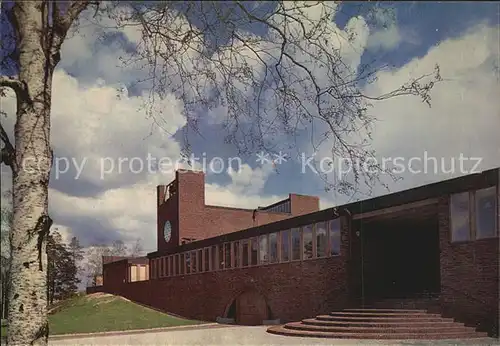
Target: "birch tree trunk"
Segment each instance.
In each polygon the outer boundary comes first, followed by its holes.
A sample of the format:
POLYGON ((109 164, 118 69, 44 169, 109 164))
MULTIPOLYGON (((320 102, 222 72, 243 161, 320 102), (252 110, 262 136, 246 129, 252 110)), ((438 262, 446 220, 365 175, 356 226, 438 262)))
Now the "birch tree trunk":
POLYGON ((64 12, 55 1, 19 1, 7 12, 7 17, 13 29, 16 49, 15 59, 18 74, 16 78, 0 77, 0 87, 10 87, 15 91, 17 100, 16 121, 14 131, 15 145, 11 144, 5 130, 1 127, 1 138, 5 145, 2 150, 1 161, 12 168, 13 186, 13 222, 10 235, 12 248, 11 287, 9 293, 8 324, 8 345, 47 345, 49 331, 47 314, 48 302, 47 277, 47 240, 52 221, 48 214, 48 187, 53 155, 50 145, 50 121, 52 78, 55 67, 60 59, 60 48, 72 23, 82 10, 87 7, 90 1, 74 1, 64 3, 64 12))
POLYGON ((52 165, 52 153, 50 147, 50 116, 52 77, 53 69, 44 44, 48 17, 43 10, 45 6, 40 2, 24 2, 15 4, 13 9, 16 25, 17 47, 19 51, 19 80, 23 87, 22 92, 17 94, 17 108, 15 130, 15 158, 17 169, 13 177, 13 192, 12 265, 10 299, 8 319, 9 323, 8 338, 8 345, 46 345, 48 337, 47 300, 47 266, 46 243, 51 221, 48 215, 48 187, 50 170, 52 165))

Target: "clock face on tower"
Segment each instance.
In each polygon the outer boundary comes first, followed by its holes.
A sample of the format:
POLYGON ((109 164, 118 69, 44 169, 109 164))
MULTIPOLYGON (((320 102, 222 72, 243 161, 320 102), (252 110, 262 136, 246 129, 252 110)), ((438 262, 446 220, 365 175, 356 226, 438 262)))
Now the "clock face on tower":
POLYGON ((166 221, 164 225, 164 238, 167 243, 170 241, 171 237, 172 230, 171 223, 168 221, 166 221))

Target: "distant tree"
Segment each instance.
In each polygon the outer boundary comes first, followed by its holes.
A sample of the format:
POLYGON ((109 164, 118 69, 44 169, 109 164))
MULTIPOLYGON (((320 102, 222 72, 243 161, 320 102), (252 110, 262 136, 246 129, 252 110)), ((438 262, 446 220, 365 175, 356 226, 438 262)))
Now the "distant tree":
POLYGON ((88 285, 92 285, 92 286, 96 285, 96 277, 103 274, 102 271, 103 264, 102 259, 103 256, 112 256, 112 249, 106 245, 99 244, 97 245, 93 245, 88 248, 86 255, 87 262, 86 265, 86 272, 88 280, 88 285))
POLYGON ((49 234, 47 249, 48 261, 48 295, 49 303, 51 304, 55 301, 68 298, 77 293, 77 286, 80 281, 78 277, 78 269, 73 259, 73 254, 63 242, 61 235, 56 231, 54 231, 49 234))
POLYGON ((74 236, 75 237, 72 237, 70 242, 68 245, 68 249, 71 254, 71 258, 79 273, 82 271, 81 264, 82 261, 84 257, 84 251, 82 246, 81 246, 78 238, 74 236))
POLYGON ((136 257, 142 256, 143 254, 144 248, 143 250, 142 242, 140 238, 138 238, 131 248, 129 252, 129 256, 136 257))
POLYGON ((121 240, 117 240, 113 242, 111 248, 111 255, 114 256, 127 256, 128 254, 128 249, 125 243, 121 240))

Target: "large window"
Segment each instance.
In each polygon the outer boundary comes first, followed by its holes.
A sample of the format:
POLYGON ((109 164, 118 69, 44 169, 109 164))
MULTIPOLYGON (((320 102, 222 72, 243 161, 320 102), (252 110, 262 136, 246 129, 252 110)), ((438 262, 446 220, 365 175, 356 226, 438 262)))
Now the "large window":
POLYGON ((327 246, 328 244, 327 231, 326 227, 325 222, 321 222, 316 224, 316 257, 321 258, 321 257, 325 257, 327 254, 327 246))
POLYGON ((269 263, 269 250, 268 235, 264 235, 259 237, 259 263, 261 264, 265 264, 269 263))
POLYGON ((192 273, 196 273, 198 272, 197 267, 197 262, 198 258, 196 250, 191 253, 191 271, 192 273))
POLYGON ((187 252, 188 253, 185 253, 186 272, 186 274, 190 274, 191 272, 191 253, 187 252))
POLYGON ((257 238, 252 238, 251 240, 251 244, 250 249, 251 247, 250 260, 250 265, 252 265, 253 266, 258 264, 258 242, 257 238))
POLYGON ((290 259, 290 230, 286 230, 281 232, 281 262, 288 262, 290 259))
POLYGON ((210 248, 205 248, 204 251, 204 271, 206 272, 210 271, 210 248))
POLYGON ((204 271, 203 264, 203 250, 201 249, 198 250, 197 261, 197 270, 198 272, 202 272, 204 271))
POLYGON ((248 240, 242 240, 242 265, 243 267, 247 267, 249 264, 249 244, 248 240))
POLYGON ((184 275, 185 271, 186 264, 185 260, 185 256, 184 254, 180 254, 180 274, 183 275, 184 275))
POLYGON ((239 241, 235 241, 233 244, 233 248, 234 268, 239 268, 240 266, 241 261, 240 260, 240 245, 239 241))
POLYGON ((211 270, 214 271, 218 270, 217 250, 217 246, 212 246, 211 249, 211 270))
POLYGON ((278 233, 271 233, 273 234, 269 234, 269 252, 270 263, 274 263, 278 262, 278 233))
POLYGON ((467 241, 471 239, 470 218, 470 202, 469 200, 470 196, 469 192, 465 192, 452 195, 450 201, 451 232, 451 238, 452 242, 467 241))
POLYGON ((497 198, 496 191, 496 186, 476 191, 475 196, 475 208, 476 216, 475 214, 476 226, 476 236, 478 239, 485 238, 495 237, 497 232, 497 209, 496 202, 497 198))
POLYGON ((225 269, 224 268, 224 249, 223 244, 219 244, 221 245, 218 245, 218 252, 219 270, 225 269))
POLYGON ((336 219, 330 221, 329 224, 329 248, 330 256, 336 256, 340 255, 340 247, 341 243, 340 228, 341 224, 340 222, 340 218, 336 218, 336 219))
POLYGON ((308 225, 303 227, 303 259, 308 259, 313 258, 313 230, 312 225, 308 225))
POLYGON ((224 264, 226 269, 231 268, 232 268, 231 253, 231 243, 225 243, 224 245, 225 259, 224 264))
POLYGON ((294 228, 291 230, 292 252, 292 260, 300 260, 301 258, 301 232, 300 228, 294 228))

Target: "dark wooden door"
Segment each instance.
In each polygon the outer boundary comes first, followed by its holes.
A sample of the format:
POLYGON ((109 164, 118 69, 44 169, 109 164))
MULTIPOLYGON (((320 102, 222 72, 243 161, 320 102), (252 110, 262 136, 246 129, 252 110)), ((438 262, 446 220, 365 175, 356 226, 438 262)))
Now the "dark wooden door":
POLYGON ((242 294, 237 298, 236 305, 236 320, 237 324, 244 325, 261 325, 264 320, 268 319, 267 306, 265 299, 261 295, 254 291, 250 292, 246 292, 242 294))

